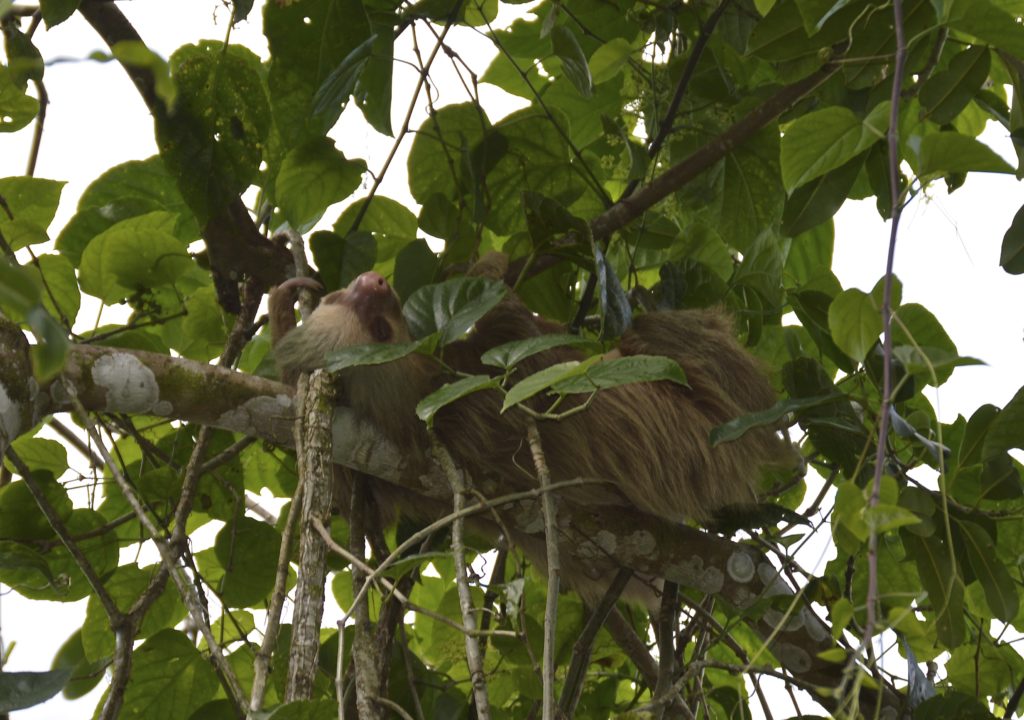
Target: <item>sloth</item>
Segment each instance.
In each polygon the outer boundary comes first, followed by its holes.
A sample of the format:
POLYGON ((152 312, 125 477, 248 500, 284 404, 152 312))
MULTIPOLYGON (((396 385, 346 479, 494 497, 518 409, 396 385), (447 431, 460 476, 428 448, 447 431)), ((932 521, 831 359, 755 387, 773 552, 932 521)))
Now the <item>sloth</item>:
MULTIPOLYGON (((688 309, 642 313, 608 356, 659 355, 673 359, 685 370, 686 386, 667 381, 635 383, 599 391, 577 412, 537 422, 553 483, 581 478, 595 481, 556 491, 557 502, 579 506, 596 505, 630 508, 673 522, 708 521, 721 507, 752 503, 763 466, 793 466, 794 451, 772 428, 754 428, 733 442, 711 447, 710 430, 743 414, 765 410, 774 404, 776 396, 760 364, 735 338, 731 317, 721 309, 688 309)), ((483 352, 507 342, 566 330, 534 314, 511 292, 479 321, 466 338, 443 348, 441 361, 416 353, 385 364, 347 368, 339 373, 340 399, 401 449, 416 473, 430 471, 430 437, 414 411, 419 400, 453 378, 453 372, 480 374, 496 372, 479 361, 483 352)), ((269 312, 276 363, 285 380, 292 383, 299 373, 323 366, 328 352, 354 345, 411 341, 398 296, 381 274, 366 271, 343 289, 326 295, 304 325, 295 327, 295 290, 314 281, 294 278, 272 291, 269 312)), ((477 489, 486 487, 501 495, 538 486, 526 437, 526 413, 515 409, 501 413, 502 397, 497 389, 474 393, 440 410, 433 431, 477 489)), ((397 513, 440 516, 445 511, 407 488, 374 479, 373 494, 383 522, 391 522, 397 513)), ((584 358, 576 348, 560 347, 532 355, 517 366, 518 379, 555 364, 584 358)), ((508 264, 506 256, 491 252, 472 268, 469 274, 502 280, 508 264)), ((536 397, 526 403, 540 413, 550 405, 550 398, 536 397)), ((582 397, 559 408, 582 405, 582 397)))

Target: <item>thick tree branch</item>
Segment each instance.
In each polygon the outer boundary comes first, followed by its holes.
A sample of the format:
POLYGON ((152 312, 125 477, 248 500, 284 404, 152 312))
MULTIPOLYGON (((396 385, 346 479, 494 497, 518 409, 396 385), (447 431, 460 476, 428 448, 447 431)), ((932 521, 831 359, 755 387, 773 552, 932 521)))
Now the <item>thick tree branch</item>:
POLYGON ((334 400, 334 390, 326 372, 321 370, 308 377, 304 376, 299 380, 299 396, 301 400, 301 412, 295 424, 295 432, 300 480, 303 486, 298 579, 295 590, 295 605, 289 667, 285 696, 287 702, 311 699, 320 645, 320 629, 324 606, 326 573, 326 546, 316 530, 314 522, 330 522, 333 470, 330 453, 331 422, 334 400))
MULTIPOLYGON (((293 391, 280 383, 199 363, 141 351, 72 345, 65 374, 86 409, 165 416, 251 435, 285 446, 292 446, 293 391)), ((739 610, 748 610, 766 598, 795 594, 766 556, 753 547, 621 507, 568 507, 559 517, 560 549, 581 567, 617 565, 633 569, 638 575, 664 578, 718 597, 739 610)), ((451 494, 443 474, 411 476, 397 449, 346 408, 337 408, 333 427, 334 461, 406 487, 422 495, 450 500, 451 494)), ((779 627, 763 617, 747 620, 785 667, 802 682, 825 687, 838 687, 842 680, 842 665, 821 660, 818 653, 835 647, 828 628, 809 608, 799 606, 779 627)), ((28 430, 44 414, 71 409, 71 403, 55 384, 39 390, 32 405, 31 423, 19 423, 26 409, 12 402, 0 416, 0 438, 6 432, 10 438, 28 430)), ((480 506, 476 512, 498 512, 510 529, 543 542, 531 520, 539 517, 540 489, 514 494, 509 500, 480 506)), ((30 375, 0 374, 0 397, 29 398, 30 375)), ((0 342, 0 367, 26 366, 25 345, 0 342)), ((899 710, 902 705, 899 695, 884 688, 882 705, 899 710)), ((876 696, 866 689, 864 701, 872 707, 876 696)), ((778 622, 780 613, 769 612, 766 616, 778 622)), ((5 335, 0 321, 0 339, 5 335)))

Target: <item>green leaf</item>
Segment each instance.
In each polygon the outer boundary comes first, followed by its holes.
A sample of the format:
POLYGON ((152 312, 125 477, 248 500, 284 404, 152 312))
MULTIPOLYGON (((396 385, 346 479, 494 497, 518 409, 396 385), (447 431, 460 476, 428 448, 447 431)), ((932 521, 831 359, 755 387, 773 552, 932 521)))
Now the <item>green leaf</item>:
POLYGON ((883 328, 879 310, 870 295, 857 289, 842 291, 830 304, 828 312, 828 320, 830 333, 837 346, 845 353, 858 362, 862 362, 871 348, 878 340, 883 328))
POLYGON ((1004 235, 1001 248, 999 264, 1008 273, 1016 275, 1024 274, 1024 205, 1016 213, 1009 228, 1004 235))
POLYGON ((472 164, 472 173, 466 180, 473 197, 477 211, 483 215, 485 224, 499 234, 510 234, 525 227, 525 221, 520 205, 521 194, 526 190, 540 193, 568 207, 584 193, 585 186, 571 163, 567 162, 569 152, 565 139, 548 116, 531 107, 511 115, 496 124, 487 142, 472 147, 472 152, 484 155, 472 164))
POLYGON ((3 28, 3 32, 8 61, 8 66, 13 75, 15 84, 21 88, 25 88, 30 81, 39 82, 43 80, 44 70, 44 62, 40 52, 28 35, 22 32, 17 22, 7 22, 3 28))
MULTIPOLYGON (((104 577, 114 570, 118 563, 118 542, 108 533, 100 530, 107 526, 107 519, 95 511, 87 509, 70 509, 70 503, 62 488, 51 480, 43 484, 44 492, 57 507, 70 534, 79 539, 76 543, 99 576, 104 577), (70 511, 65 513, 65 503, 70 511)), ((89 596, 93 591, 79 568, 78 563, 63 546, 50 548, 46 557, 52 573, 57 582, 52 585, 40 581, 37 570, 13 568, 4 573, 3 583, 17 589, 20 594, 30 599, 70 602, 89 596)), ((11 531, 21 526, 24 531, 26 522, 36 516, 38 522, 47 523, 41 518, 33 500, 29 498, 30 505, 20 510, 22 516, 14 520, 4 516, 6 510, 14 507, 4 508, 6 492, 0 490, 0 523, 7 538, 15 534, 11 531)), ((48 531, 42 538, 53 538, 53 531, 48 531)), ((13 483, 7 487, 16 487, 25 483, 13 483)))
POLYGON ((889 102, 881 102, 862 120, 846 107, 833 106, 809 113, 798 118, 787 126, 781 144, 781 168, 783 185, 788 193, 812 180, 840 167, 885 137, 888 127, 889 102))
POLYGON ((551 32, 552 49, 556 56, 561 59, 563 69, 567 77, 581 95, 588 98, 593 94, 593 83, 587 59, 573 32, 566 25, 556 25, 551 32))
POLYGON ((112 46, 112 57, 128 67, 142 69, 153 78, 154 90, 158 98, 163 101, 166 107, 172 107, 176 104, 178 88, 171 79, 170 66, 167 61, 142 42, 129 40, 118 42, 112 46))
POLYGON ((928 604, 935 616, 937 640, 949 649, 956 648, 963 641, 966 629, 964 607, 963 584, 944 539, 939 534, 924 539, 908 533, 901 533, 908 556, 914 559, 923 587, 928 593, 928 604))
POLYGON ((345 287, 362 273, 373 269, 377 256, 377 245, 372 234, 367 232, 350 233, 343 237, 331 231, 317 231, 309 238, 309 245, 321 277, 328 288, 336 288, 345 287))
POLYGON ((514 406, 559 383, 583 374, 591 367, 601 361, 599 356, 594 356, 582 361, 571 361, 555 364, 525 378, 513 386, 506 395, 502 408, 502 412, 514 406))
POLYGON ((118 302, 136 290, 171 285, 192 266, 192 261, 174 232, 178 217, 170 213, 159 211, 124 220, 102 232, 91 241, 83 253, 80 270, 80 281, 82 290, 108 303, 118 302))
POLYGON ((575 335, 563 334, 548 334, 530 338, 508 342, 487 350, 481 357, 481 363, 504 369, 511 369, 527 358, 539 353, 559 347, 572 346, 596 346, 595 341, 575 335))
POLYGON ((735 441, 744 435, 749 430, 760 427, 777 427, 782 420, 792 413, 834 402, 844 396, 836 394, 811 397, 797 398, 789 398, 777 401, 772 407, 762 411, 745 414, 713 428, 710 434, 710 440, 712 447, 723 443, 735 441))
POLYGON ((326 357, 326 369, 332 372, 336 372, 351 367, 384 364, 404 357, 416 351, 424 343, 420 342, 409 342, 407 343, 396 343, 360 345, 348 347, 328 353, 326 357))
POLYGON ((508 289, 504 283, 479 277, 464 277, 421 288, 410 297, 403 308, 403 313, 409 324, 412 335, 418 339, 437 332, 442 346, 459 339, 480 319, 503 299, 508 289))
POLYGON ((158 112, 156 116, 157 137, 161 155, 193 212, 203 222, 246 189, 258 175, 264 146, 271 124, 270 110, 264 88, 260 61, 252 52, 239 46, 226 46, 221 42, 205 41, 197 45, 187 45, 178 49, 171 58, 174 80, 180 92, 173 112, 158 112))
POLYGON ((26 319, 38 342, 31 349, 31 358, 35 377, 42 381, 48 380, 52 378, 63 369, 69 347, 67 335, 63 327, 50 316, 42 305, 38 305, 27 313, 26 319))
POLYGON ((896 348, 895 352, 906 367, 912 371, 924 365, 929 366, 922 378, 926 383, 938 386, 945 382, 958 364, 975 364, 970 359, 960 358, 956 347, 943 327, 930 311, 917 303, 907 303, 896 309, 892 325, 893 343, 896 348), (907 346, 907 353, 903 352, 903 346, 907 346), (931 376, 934 369, 935 377, 931 376))
POLYGON ((954 517, 955 526, 959 531, 961 542, 960 547, 965 550, 967 563, 982 586, 988 606, 994 617, 1009 623, 1016 617, 1019 606, 1017 586, 997 554, 995 544, 986 530, 978 524, 954 517))
POLYGON ((232 23, 235 24, 242 22, 247 18, 252 9, 253 4, 253 0, 232 0, 232 23))
MULTIPOLYGON (((855 483, 849 481, 838 483, 836 487, 835 512, 833 519, 833 523, 848 531, 858 540, 862 542, 866 541, 871 532, 864 519, 864 511, 866 504, 863 492, 855 483)), ((834 536, 836 528, 832 528, 834 536)))
MULTIPOLYGON (((273 111, 275 129, 280 133, 280 141, 285 151, 308 140, 325 135, 335 124, 341 114, 341 105, 324 103, 320 113, 313 114, 314 96, 323 87, 328 76, 338 68, 348 56, 374 34, 367 17, 367 5, 359 0, 309 0, 295 3, 271 3, 264 5, 263 31, 267 38, 270 52, 268 83, 273 111)), ((324 98, 331 93, 325 91, 324 98)))
POLYGON ((467 103, 443 107, 431 115, 416 132, 408 157, 409 188, 415 200, 423 205, 432 194, 438 193, 453 199, 462 196, 462 190, 451 168, 461 166, 461 149, 475 147, 492 128, 481 109, 467 103))
POLYGON ((53 669, 65 669, 71 671, 71 677, 63 690, 64 699, 73 700, 82 697, 87 694, 104 679, 104 671, 107 665, 105 661, 97 663, 91 663, 85 657, 81 639, 81 631, 75 631, 65 642, 57 652, 53 661, 53 669))
POLYGON ((336 149, 332 140, 326 137, 313 140, 291 150, 282 161, 276 178, 275 197, 289 224, 299 233, 305 233, 318 221, 329 206, 345 199, 359 188, 366 165, 363 160, 347 160, 342 152, 336 149))
POLYGON ((353 93, 361 75, 371 55, 377 36, 372 35, 349 52, 324 80, 315 93, 313 99, 313 116, 322 115, 334 118, 353 93))
POLYGON ((863 516, 868 528, 879 534, 905 526, 918 524, 922 521, 915 513, 898 505, 887 503, 879 503, 872 507, 864 507, 863 516))
MULTIPOLYGON (((973 694, 975 690, 971 689, 971 694, 952 691, 927 699, 914 709, 913 717, 917 720, 946 720, 953 717, 959 720, 997 720, 973 694)), ((965 687, 972 687, 969 682, 965 687)))
POLYGON ((14 672, 6 671, 0 674, 0 714, 25 709, 44 702, 60 692, 71 676, 71 669, 61 669, 44 672, 14 672))
POLYGON ((817 653, 817 657, 825 662, 836 663, 844 663, 848 657, 848 653, 844 648, 838 647, 834 647, 817 653))
POLYGON ((185 357, 200 361, 208 361, 221 353, 232 326, 232 321, 219 304, 213 286, 205 286, 192 291, 186 296, 184 304, 184 315, 172 319, 161 326, 160 333, 167 346, 176 350, 185 357))
POLYGON ((948 23, 951 28, 973 36, 1000 49, 1019 57, 1024 57, 1024 28, 1016 20, 1015 16, 991 0, 972 0, 965 2, 959 0, 953 3, 948 23))
POLYGON ((45 235, 46 230, 51 223, 57 210, 64 182, 31 177, 9 177, 0 179, 0 197, 4 198, 6 206, 0 213, 0 229, 6 236, 13 221, 36 227, 45 235))
MULTIPOLYGON (((81 640, 84 657, 91 662, 100 662, 112 656, 116 647, 116 641, 106 611, 94 593, 89 598, 81 633, 81 640)), ((159 573, 159 565, 153 565, 143 568, 131 563, 119 566, 113 574, 104 580, 104 586, 117 607, 123 612, 128 612, 148 588, 154 576, 159 573)), ((138 635, 142 640, 180 622, 185 616, 185 610, 173 586, 164 588, 145 614, 138 635)))
POLYGON ((174 630, 164 630, 151 638, 133 652, 132 672, 124 694, 124 704, 119 716, 125 720, 178 720, 189 717, 195 710, 213 697, 219 686, 216 673, 209 661, 203 657, 185 634, 174 630))
POLYGON ((989 147, 974 138, 954 132, 940 132, 926 135, 921 139, 919 151, 918 176, 925 177, 949 173, 978 172, 1015 173, 1014 168, 989 147))
POLYGON ((68 468, 67 452, 64 446, 56 441, 40 437, 31 437, 23 436, 13 441, 12 447, 25 464, 34 471, 42 470, 48 472, 55 478, 60 478, 68 468))
POLYGON ((6 578, 6 572, 10 570, 29 571, 36 571, 44 581, 52 586, 56 585, 56 580, 44 556, 37 552, 27 545, 12 541, 0 540, 0 578, 6 578))
POLYGON ((940 125, 952 122, 969 103, 988 77, 991 57, 989 49, 984 46, 975 46, 960 52, 950 60, 948 69, 937 72, 922 86, 919 98, 927 118, 940 125))
POLYGON ((38 282, 27 268, 16 266, 11 266, 6 258, 0 258, 0 307, 10 312, 17 318, 23 318, 39 303, 41 294, 38 282))
POLYGON ((497 388, 499 384, 499 379, 484 375, 475 375, 466 377, 451 383, 447 383, 423 399, 417 404, 416 413, 419 418, 431 426, 438 411, 450 404, 468 395, 482 390, 497 388))
MULTIPOLYGON (((978 697, 1001 696, 1010 692, 1009 688, 1015 688, 1024 672, 1024 662, 1014 644, 1006 642, 998 642, 993 641, 967 644, 954 650, 946 664, 947 680, 952 687, 967 690, 978 697)), ((969 712, 946 716, 946 717, 967 718, 979 717, 969 712)), ((915 711, 915 720, 919 717, 915 711)))
POLYGON ((79 200, 77 212, 59 234, 56 243, 57 250, 75 266, 79 266, 84 249, 94 237, 122 220, 160 210, 178 215, 173 232, 184 247, 200 237, 198 225, 161 158, 155 156, 145 160, 128 162, 111 168, 90 184, 79 200))
POLYGON ((358 231, 372 233, 377 246, 376 263, 383 263, 396 257, 402 248, 417 238, 417 218, 405 205, 393 199, 378 195, 369 200, 359 200, 345 209, 334 224, 334 232, 343 237, 348 237, 354 230, 353 225, 358 216, 363 213, 358 231), (368 201, 370 203, 364 214, 363 208, 368 201))
POLYGON ((393 281, 394 288, 400 297, 411 297, 416 291, 432 282, 436 279, 439 266, 439 259, 429 246, 425 240, 417 239, 405 245, 399 252, 395 260, 395 267, 393 281))
POLYGON ((675 360, 664 356, 630 355, 630 356, 608 359, 598 357, 600 361, 592 365, 580 363, 585 366, 585 373, 563 379, 554 384, 553 390, 559 394, 587 393, 638 382, 648 382, 669 381, 683 386, 687 385, 685 373, 675 360))
POLYGON ((627 62, 632 51, 632 45, 624 38, 614 38, 599 47, 590 57, 589 66, 592 76, 593 85, 597 85, 607 81, 618 75, 627 62))
POLYGON ((276 571, 275 564, 266 562, 266 558, 276 558, 280 552, 281 536, 277 530, 263 522, 243 516, 226 525, 217 535, 214 546, 216 556, 225 571, 219 585, 220 597, 227 607, 250 607, 269 597, 274 585, 276 571))
POLYGON ((77 316, 81 301, 81 296, 73 266, 63 255, 46 254, 38 256, 38 269, 45 289, 42 295, 43 306, 53 316, 62 318, 67 321, 68 326, 72 326, 77 316))
POLYGON ((989 460, 1013 448, 1024 448, 1024 386, 1016 392, 1014 396, 996 416, 989 426, 982 448, 982 460, 989 460))
POLYGON ((394 14, 389 5, 376 7, 366 6, 371 25, 371 30, 375 38, 371 53, 361 73, 354 97, 366 120, 378 133, 390 137, 395 137, 391 122, 391 115, 393 96, 393 78, 395 51, 394 14))
POLYGON ((69 18, 77 9, 81 0, 40 0, 39 6, 44 21, 48 29, 52 28, 69 18))
POLYGON ((840 167, 794 190, 786 201, 782 217, 782 230, 785 235, 795 236, 805 232, 831 219, 845 201, 864 163, 864 158, 859 155, 840 167))
POLYGON ((8 67, 0 66, 0 132, 7 133, 15 132, 23 128, 31 122, 38 112, 39 107, 38 101, 25 93, 25 89, 16 82, 14 75, 8 67))

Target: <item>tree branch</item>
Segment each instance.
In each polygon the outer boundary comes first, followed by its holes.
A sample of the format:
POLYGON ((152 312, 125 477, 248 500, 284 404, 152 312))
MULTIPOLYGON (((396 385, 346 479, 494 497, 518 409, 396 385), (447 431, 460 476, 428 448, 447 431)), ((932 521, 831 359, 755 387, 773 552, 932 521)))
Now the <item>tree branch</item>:
MULTIPOLYGON (((201 233, 209 251, 211 268, 220 303, 229 312, 238 313, 241 306, 238 290, 238 282, 243 274, 256 280, 263 290, 285 279, 291 260, 288 251, 263 237, 240 198, 235 197, 225 206, 213 209, 201 233)), ((114 3, 100 0, 82 0, 78 11, 112 50, 121 42, 143 42, 140 35, 114 3)), ((149 68, 120 62, 123 68, 133 82, 150 112, 159 123, 171 125, 182 121, 170 116, 155 90, 155 80, 149 68)))
POLYGON ((817 88, 838 70, 839 66, 836 62, 829 62, 807 77, 782 88, 743 118, 689 156, 657 177, 650 183, 629 196, 622 199, 590 223, 595 242, 605 240, 614 232, 622 228, 677 190, 711 167, 805 96, 817 88))
MULTIPOLYGON (((86 409, 159 415, 252 435, 285 446, 291 446, 292 390, 280 383, 191 361, 141 351, 71 345, 64 378, 71 383, 86 409)), ((761 551, 690 527, 663 521, 626 507, 566 507, 566 517, 561 526, 561 550, 583 569, 597 562, 631 568, 640 575, 665 578, 681 585, 715 595, 738 609, 750 608, 763 598, 794 592, 761 551)), ((334 461, 433 498, 451 498, 443 473, 413 476, 397 450, 347 408, 338 407, 333 427, 334 461)), ((842 682, 842 665, 820 660, 819 652, 835 647, 827 626, 807 608, 800 608, 781 629, 757 617, 746 620, 790 672, 803 682, 835 688, 842 682)), ((24 398, 0 416, 0 437, 12 437, 31 428, 42 415, 71 408, 67 394, 53 385, 43 387, 33 403, 27 390, 30 374, 14 376, 0 372, 0 388, 11 398, 24 398), (30 422, 19 421, 31 409, 30 422)), ((529 520, 537 517, 540 489, 494 498, 469 510, 473 513, 497 512, 510 529, 529 537, 539 535, 529 520)), ((27 344, 3 343, 5 322, 0 321, 0 368, 27 366, 27 344)), ((883 687, 882 704, 900 710, 903 702, 895 692, 883 687)), ((865 702, 875 703, 875 692, 864 688, 865 702)))

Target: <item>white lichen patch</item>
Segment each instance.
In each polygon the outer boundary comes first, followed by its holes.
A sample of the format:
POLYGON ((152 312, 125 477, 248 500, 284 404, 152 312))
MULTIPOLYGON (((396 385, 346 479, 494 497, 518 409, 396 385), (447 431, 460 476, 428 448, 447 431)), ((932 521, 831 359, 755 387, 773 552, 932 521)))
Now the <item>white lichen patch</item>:
POLYGON ((19 435, 23 429, 21 425, 21 406, 10 398, 4 386, 0 384, 0 449, 5 449, 11 441, 19 435))
POLYGON ((764 620, 774 628, 789 632, 794 632, 800 629, 804 624, 804 620, 803 615, 799 612, 792 613, 788 616, 782 612, 773 608, 767 608, 764 613, 764 620))
POLYGON ((803 624, 808 635, 816 642, 822 642, 831 637, 830 630, 814 612, 807 607, 801 608, 801 613, 803 620, 803 624))
POLYGON ((765 597, 772 597, 782 595, 792 595, 793 591, 781 576, 778 570, 769 563, 763 562, 757 565, 757 573, 765 587, 765 591, 761 594, 765 597))
POLYGON ((513 510, 512 518, 516 528, 528 534, 538 534, 544 532, 544 520, 540 500, 525 500, 516 504, 513 510))
POLYGON ((809 654, 803 649, 793 644, 784 642, 777 642, 771 645, 772 652, 780 661, 785 668, 791 672, 797 674, 804 673, 810 670, 812 664, 809 654))
POLYGON ((275 418, 289 421, 294 415, 291 399, 288 395, 281 394, 274 396, 260 396, 249 399, 241 405, 223 413, 218 417, 214 424, 219 427, 248 435, 256 435, 255 429, 264 427, 275 418))
POLYGON ((730 578, 734 581, 740 583, 748 583, 753 579, 755 572, 755 565, 753 560, 747 553, 739 551, 734 551, 730 556, 727 562, 726 570, 730 578))
POLYGON ((713 566, 705 567, 703 557, 694 555, 687 561, 669 564, 665 569, 666 577, 681 584, 700 590, 706 593, 719 593, 724 586, 725 574, 721 569, 713 566))
POLYGON ((614 533, 604 530, 600 530, 593 538, 583 541, 578 544, 574 553, 575 556, 585 561, 603 561, 615 553, 618 547, 618 539, 614 533))
POLYGON ((127 353, 113 353, 99 358, 92 367, 92 381, 106 391, 107 410, 126 413, 143 413, 168 415, 171 409, 168 403, 159 403, 159 386, 153 372, 136 357, 127 353), (158 406, 163 406, 163 412, 158 412, 158 406))
POLYGON ((650 532, 643 530, 637 530, 623 538, 625 547, 633 554, 644 557, 650 556, 657 549, 657 543, 655 537, 650 532))

